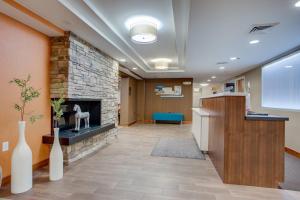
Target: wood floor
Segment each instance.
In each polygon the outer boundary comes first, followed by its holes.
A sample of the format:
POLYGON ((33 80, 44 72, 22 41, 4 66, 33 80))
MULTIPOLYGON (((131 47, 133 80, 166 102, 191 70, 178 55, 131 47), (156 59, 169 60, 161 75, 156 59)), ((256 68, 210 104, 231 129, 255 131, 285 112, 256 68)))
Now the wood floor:
POLYGON ((159 140, 160 137, 191 137, 189 130, 191 125, 133 125, 135 126, 120 128, 118 139, 112 141, 112 143, 92 156, 79 161, 73 165, 65 168, 65 174, 63 180, 55 182, 49 182, 46 168, 35 173, 33 190, 20 195, 11 195, 8 187, 1 189, 0 196, 5 199, 40 200, 66 199, 71 200, 173 200, 263 200, 271 199, 274 200, 293 200, 300 199, 300 193, 276 189, 261 188, 232 185, 226 185, 222 183, 209 159, 205 160, 184 159, 176 158, 152 157, 150 154, 154 146, 159 140))

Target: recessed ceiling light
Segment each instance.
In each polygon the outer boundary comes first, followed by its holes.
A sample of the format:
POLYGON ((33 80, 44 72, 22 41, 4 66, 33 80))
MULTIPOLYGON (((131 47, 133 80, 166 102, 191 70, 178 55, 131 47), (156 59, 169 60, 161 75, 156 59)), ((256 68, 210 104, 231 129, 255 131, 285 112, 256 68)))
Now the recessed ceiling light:
POLYGON ((209 80, 208 78, 207 82, 211 82, 210 78, 209 80))
POLYGON ((210 77, 213 79, 214 79, 217 77, 215 76, 210 77))
POLYGON ((122 58, 118 60, 120 61, 118 62, 126 62, 126 59, 122 58))
POLYGON ((295 7, 300 7, 300 1, 299 1, 295 3, 295 7))
POLYGON ((137 68, 135 67, 131 68, 134 70, 137 70, 137 68))
POLYGON ((257 44, 261 42, 258 40, 253 40, 248 43, 250 44, 257 44))
POLYGON ((285 68, 293 68, 293 66, 292 66, 288 65, 290 66, 285 66, 285 68))
POLYGON ((203 82, 205 83, 200 83, 201 86, 204 87, 208 86, 210 84, 203 82))
POLYGON ((230 60, 234 61, 239 59, 241 58, 235 57, 231 57, 230 60))
POLYGON ((219 68, 220 70, 224 70, 226 68, 224 66, 220 66, 219 68))

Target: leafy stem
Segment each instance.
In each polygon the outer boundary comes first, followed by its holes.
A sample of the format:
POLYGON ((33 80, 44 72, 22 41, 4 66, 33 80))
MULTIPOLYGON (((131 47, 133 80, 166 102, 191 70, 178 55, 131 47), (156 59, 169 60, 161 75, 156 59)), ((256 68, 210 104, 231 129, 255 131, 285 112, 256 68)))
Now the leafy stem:
MULTIPOLYGON (((26 105, 34 99, 39 97, 40 95, 39 91, 28 85, 30 81, 31 77, 29 74, 27 77, 27 79, 21 79, 15 78, 8 83, 14 84, 18 87, 20 88, 20 103, 15 103, 14 107, 19 113, 20 111, 20 120, 23 121, 25 120, 25 115, 26 115, 25 111, 26 105)), ((30 122, 34 123, 36 120, 41 118, 43 116, 41 115, 34 115, 30 116, 30 122)))
POLYGON ((65 101, 63 97, 64 97, 63 84, 61 83, 60 87, 60 91, 59 98, 55 98, 51 100, 51 105, 53 109, 54 115, 54 127, 58 127, 58 124, 60 120, 63 115, 63 111, 61 107, 61 106, 65 101))

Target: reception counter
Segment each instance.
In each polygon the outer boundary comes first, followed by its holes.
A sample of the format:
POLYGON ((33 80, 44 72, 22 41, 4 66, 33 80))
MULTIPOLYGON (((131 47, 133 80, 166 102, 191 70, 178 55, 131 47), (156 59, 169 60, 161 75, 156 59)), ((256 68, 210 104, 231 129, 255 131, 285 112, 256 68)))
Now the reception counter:
POLYGON ((284 180, 284 158, 285 122, 289 118, 277 116, 245 115, 245 95, 239 94, 229 95, 231 94, 219 94, 219 95, 202 98, 202 107, 209 115, 209 138, 208 153, 216 169, 224 183, 256 186, 277 188, 284 180))
POLYGON ((206 152, 208 151, 208 134, 209 118, 209 114, 202 109, 200 108, 192 108, 193 113, 192 116, 192 127, 191 132, 192 130, 193 135, 198 146, 201 151, 206 152))

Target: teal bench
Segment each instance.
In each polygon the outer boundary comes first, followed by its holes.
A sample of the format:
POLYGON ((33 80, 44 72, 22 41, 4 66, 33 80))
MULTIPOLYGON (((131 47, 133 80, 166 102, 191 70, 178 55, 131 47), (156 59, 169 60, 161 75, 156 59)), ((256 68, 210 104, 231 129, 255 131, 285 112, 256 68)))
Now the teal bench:
POLYGON ((182 123, 184 119, 184 115, 181 113, 171 113, 173 112, 167 113, 160 112, 156 112, 152 114, 152 119, 155 123, 159 121, 160 122, 165 122, 174 123, 174 122, 178 123, 182 123))

